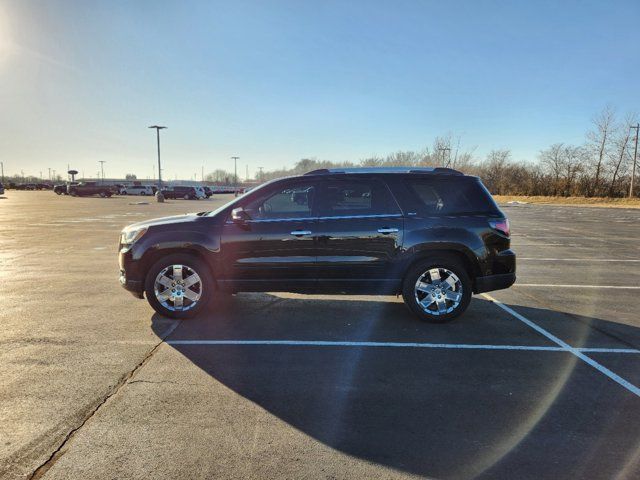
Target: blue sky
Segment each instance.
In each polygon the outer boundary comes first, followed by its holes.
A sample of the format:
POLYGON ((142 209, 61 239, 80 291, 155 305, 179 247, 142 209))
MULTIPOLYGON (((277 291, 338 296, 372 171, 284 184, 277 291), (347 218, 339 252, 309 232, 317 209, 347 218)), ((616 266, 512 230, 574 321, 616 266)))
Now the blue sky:
POLYGON ((462 135, 462 143, 481 156, 493 148, 511 148, 516 159, 535 160, 538 151, 555 142, 581 143, 593 115, 609 104, 621 112, 640 110, 640 1, 612 1, 479 1, 457 2, 403 1, 139 1, 0 0, 0 157, 7 172, 40 173, 49 167, 64 171, 67 163, 91 176, 98 170, 98 161, 104 159, 107 176, 135 172, 142 178, 152 174, 155 157, 155 136, 146 126, 157 123, 169 126, 163 133, 163 163, 167 176, 189 178, 202 169, 232 168, 231 155, 239 155, 242 169, 287 167, 304 156, 332 160, 351 160, 430 145, 436 135, 462 135))

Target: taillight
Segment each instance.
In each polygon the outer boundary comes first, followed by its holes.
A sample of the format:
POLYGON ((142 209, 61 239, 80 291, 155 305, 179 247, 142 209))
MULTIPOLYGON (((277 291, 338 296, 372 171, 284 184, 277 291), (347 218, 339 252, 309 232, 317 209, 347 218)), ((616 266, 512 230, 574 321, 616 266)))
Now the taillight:
POLYGON ((489 221, 490 226, 494 229, 508 237, 510 236, 510 229, 509 220, 507 219, 502 219, 498 220, 493 220, 489 221))

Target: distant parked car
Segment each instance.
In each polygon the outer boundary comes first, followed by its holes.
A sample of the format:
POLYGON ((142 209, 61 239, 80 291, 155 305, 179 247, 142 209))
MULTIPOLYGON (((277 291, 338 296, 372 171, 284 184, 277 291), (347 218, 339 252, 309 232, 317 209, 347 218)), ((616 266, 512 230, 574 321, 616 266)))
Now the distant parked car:
POLYGON ((85 196, 98 195, 101 197, 111 197, 113 193, 113 187, 108 185, 99 184, 96 182, 82 182, 75 185, 69 185, 67 189, 69 195, 74 196, 85 196))
POLYGON ((204 187, 200 186, 194 186, 195 189, 199 199, 203 199, 208 198, 204 189, 204 187))
POLYGON ((68 187, 74 185, 78 185, 79 182, 67 182, 67 183, 55 185, 53 188, 53 192, 57 194, 58 195, 67 195, 68 193, 68 187))
POLYGON ((214 192, 213 191, 209 186, 204 186, 203 188, 205 192, 206 197, 209 198, 213 195, 214 192))
POLYGON ((195 187, 189 186, 176 186, 172 187, 163 188, 162 191, 163 196, 167 199, 175 199, 182 198, 186 200, 193 199, 191 200, 199 199, 200 197, 195 187))
POLYGON ((16 190, 36 190, 36 184, 32 183, 24 183, 22 184, 17 184, 15 187, 16 190))
POLYGON ((125 186, 121 188, 119 193, 123 195, 129 195, 150 196, 154 196, 153 186, 134 185, 132 186, 125 186))
POLYGON ((52 185, 45 183, 40 183, 36 184, 36 189, 39 190, 48 190, 52 188, 52 185))

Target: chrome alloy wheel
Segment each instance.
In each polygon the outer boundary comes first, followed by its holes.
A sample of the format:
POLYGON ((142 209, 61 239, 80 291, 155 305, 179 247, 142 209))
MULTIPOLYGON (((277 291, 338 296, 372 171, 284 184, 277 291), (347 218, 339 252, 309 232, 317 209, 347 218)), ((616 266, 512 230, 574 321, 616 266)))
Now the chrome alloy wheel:
POLYGON ((160 271, 155 280, 154 287, 154 293, 159 303, 168 310, 175 311, 186 311, 191 309, 196 306, 202 295, 203 287, 201 279, 195 270, 185 265, 169 265, 160 271))
POLYGON ((463 297, 463 293, 462 284, 459 278, 451 271, 441 267, 437 267, 429 270, 422 274, 418 279, 415 285, 415 297, 418 304, 426 314, 436 316, 443 315, 453 312, 460 304, 463 297))

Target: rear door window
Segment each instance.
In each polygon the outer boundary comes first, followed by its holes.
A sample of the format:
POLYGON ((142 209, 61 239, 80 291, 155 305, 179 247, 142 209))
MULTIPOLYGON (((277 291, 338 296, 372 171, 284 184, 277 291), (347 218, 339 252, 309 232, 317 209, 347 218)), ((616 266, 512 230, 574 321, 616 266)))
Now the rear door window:
POLYGON ((324 183, 319 215, 332 217, 347 216, 360 216, 394 214, 401 214, 399 208, 386 185, 382 181, 371 179, 333 179, 324 183))

